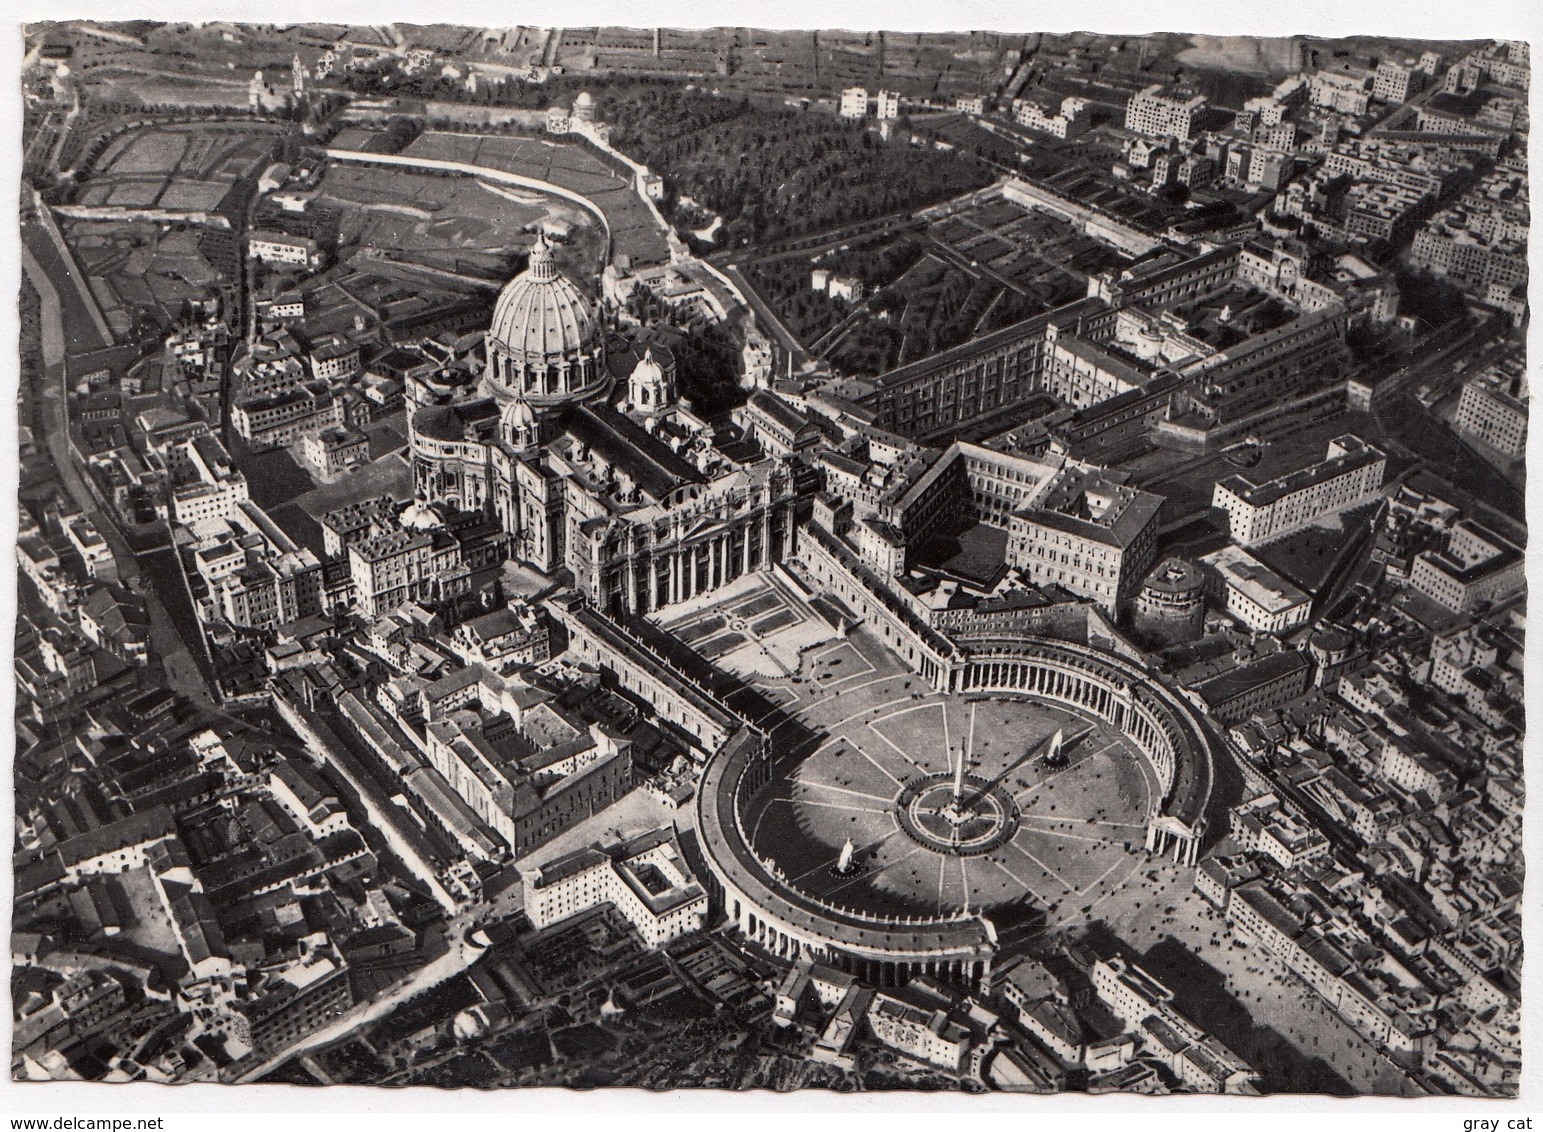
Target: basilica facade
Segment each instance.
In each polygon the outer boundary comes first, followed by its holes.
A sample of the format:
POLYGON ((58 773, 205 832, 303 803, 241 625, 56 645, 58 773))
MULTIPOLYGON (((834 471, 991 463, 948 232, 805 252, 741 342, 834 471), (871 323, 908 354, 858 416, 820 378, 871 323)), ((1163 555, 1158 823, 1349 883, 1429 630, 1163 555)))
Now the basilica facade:
POLYGON ((733 459, 714 444, 714 431, 676 402, 674 377, 647 350, 623 381, 607 362, 607 336, 596 305, 560 270, 545 236, 539 234, 526 270, 502 289, 485 340, 485 364, 475 397, 421 407, 409 419, 414 490, 420 500, 462 511, 482 511, 501 524, 514 557, 551 576, 566 574, 591 603, 608 612, 644 613, 709 592, 791 556, 814 487, 806 470, 790 457, 765 456, 745 462, 733 459))

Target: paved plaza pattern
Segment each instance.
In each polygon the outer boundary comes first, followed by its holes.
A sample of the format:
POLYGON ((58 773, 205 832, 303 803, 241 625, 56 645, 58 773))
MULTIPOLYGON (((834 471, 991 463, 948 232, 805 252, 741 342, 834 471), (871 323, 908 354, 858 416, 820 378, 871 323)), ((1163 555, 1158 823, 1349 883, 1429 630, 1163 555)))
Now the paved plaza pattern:
POLYGON ((672 606, 661 625, 705 658, 730 671, 753 677, 789 677, 798 671, 801 652, 830 638, 832 627, 785 582, 774 573, 746 576, 708 596, 672 606))
POLYGON ((777 755, 773 779, 751 803, 750 840, 787 883, 820 901, 882 914, 938 914, 1018 905, 1054 923, 1082 916, 1124 889, 1140 872, 1145 821, 1157 786, 1135 745, 1105 723, 1022 696, 937 693, 924 684, 863 628, 839 637, 792 588, 763 578, 672 621, 672 632, 700 633, 696 647, 739 634, 728 625, 776 609, 805 638, 818 633, 787 676, 766 676, 766 647, 734 643, 717 657, 720 665, 751 682, 742 702, 778 705, 766 719, 777 755), (962 757, 965 801, 975 800, 974 813, 953 832, 941 815, 962 757), (1046 756, 1057 731, 1064 737, 1064 765, 1049 765, 1046 756), (1006 835, 986 852, 971 852, 950 839, 989 845, 998 831, 1006 835), (853 844, 851 871, 836 869, 848 840, 853 844))

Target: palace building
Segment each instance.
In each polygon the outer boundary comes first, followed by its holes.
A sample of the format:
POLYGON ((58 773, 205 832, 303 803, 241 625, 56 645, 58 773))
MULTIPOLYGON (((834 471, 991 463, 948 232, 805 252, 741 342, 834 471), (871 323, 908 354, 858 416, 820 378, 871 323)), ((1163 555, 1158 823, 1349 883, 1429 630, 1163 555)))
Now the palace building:
POLYGON ((478 397, 420 408, 411 418, 410 437, 415 493, 426 501, 489 513, 511 537, 511 555, 551 575, 567 570, 580 594, 605 611, 640 614, 714 590, 793 553, 799 515, 811 494, 808 477, 786 456, 770 455, 738 462, 712 444, 710 429, 674 402, 674 384, 646 352, 624 389, 607 361, 606 331, 596 304, 560 270, 543 233, 532 248, 528 269, 503 288, 485 338, 486 359, 478 397))

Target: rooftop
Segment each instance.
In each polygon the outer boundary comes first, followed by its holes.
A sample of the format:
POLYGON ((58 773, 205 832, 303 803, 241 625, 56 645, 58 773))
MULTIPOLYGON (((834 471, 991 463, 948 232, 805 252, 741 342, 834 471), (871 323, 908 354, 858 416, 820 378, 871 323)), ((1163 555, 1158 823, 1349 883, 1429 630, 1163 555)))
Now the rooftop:
POLYGON ((1236 590, 1269 613, 1278 613, 1310 601, 1310 596, 1267 567, 1242 548, 1230 545, 1200 559, 1203 563, 1217 572, 1228 586, 1236 590))
POLYGON ((1099 470, 1083 467, 1068 467, 1059 473, 1037 505, 1020 513, 1035 523, 1122 548, 1129 547, 1156 517, 1164 502, 1163 497, 1116 483, 1099 470))
POLYGON ((1196 564, 1180 558, 1166 558, 1151 571, 1144 583, 1145 588, 1156 593, 1173 594, 1189 593, 1204 585, 1203 572, 1196 564))
POLYGON ((1306 656, 1294 649, 1267 656, 1250 664, 1234 668, 1197 686, 1195 690, 1211 708, 1216 709, 1258 687, 1286 677, 1312 664, 1306 656))
POLYGON ((706 477, 692 464, 630 419, 606 405, 583 405, 572 410, 564 420, 564 430, 572 438, 585 446, 608 465, 629 476, 644 493, 654 500, 662 499, 676 489, 687 484, 706 482, 706 477))
POLYGON ((481 426, 491 425, 499 415, 497 404, 489 397, 445 406, 436 405, 422 408, 413 416, 412 429, 428 439, 444 442, 462 442, 481 426))
POLYGON ((366 562, 375 562, 422 547, 430 546, 433 540, 431 535, 421 532, 401 530, 387 532, 354 544, 350 548, 350 553, 356 554, 366 562))
POLYGON ((1221 485, 1254 507, 1267 506, 1295 492, 1304 490, 1386 459, 1383 451, 1350 434, 1346 434, 1331 441, 1330 450, 1340 449, 1340 454, 1331 456, 1315 464, 1257 484, 1237 473, 1221 481, 1221 485))

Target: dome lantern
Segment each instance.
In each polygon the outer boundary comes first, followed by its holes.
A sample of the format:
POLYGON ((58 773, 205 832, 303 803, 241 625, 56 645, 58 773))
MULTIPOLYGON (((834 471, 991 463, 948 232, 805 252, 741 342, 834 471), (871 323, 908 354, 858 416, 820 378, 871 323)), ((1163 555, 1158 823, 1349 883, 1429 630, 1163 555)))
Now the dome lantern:
POLYGON ((553 251, 544 230, 537 232, 536 240, 529 254, 526 276, 534 282, 549 283, 559 278, 553 251))

